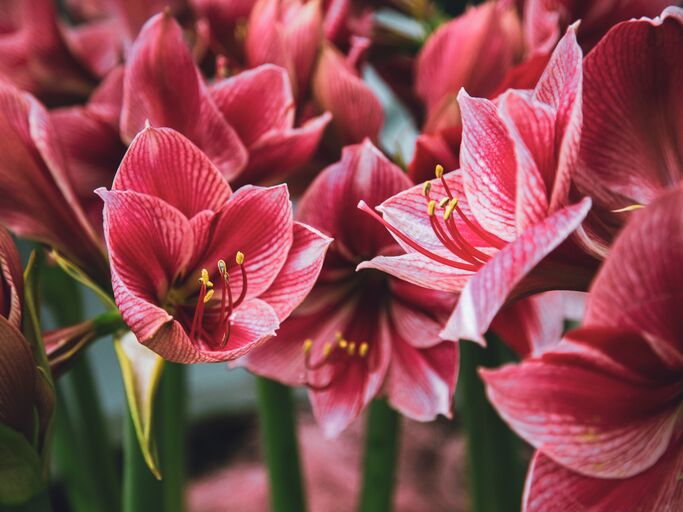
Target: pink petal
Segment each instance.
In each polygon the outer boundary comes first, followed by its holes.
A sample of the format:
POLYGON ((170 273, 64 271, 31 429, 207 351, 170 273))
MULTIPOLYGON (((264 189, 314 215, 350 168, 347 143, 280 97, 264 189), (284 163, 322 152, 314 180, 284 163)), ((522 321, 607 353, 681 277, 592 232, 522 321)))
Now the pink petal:
POLYGON ((121 163, 113 185, 113 190, 129 190, 157 197, 179 210, 189 219, 201 211, 209 209, 215 211, 221 209, 231 195, 230 187, 218 170, 205 154, 180 133, 168 128, 146 128, 135 137, 121 163))
POLYGON ((247 156, 246 150, 235 132, 218 111, 202 81, 189 49, 184 42, 180 26, 168 14, 160 14, 150 19, 144 27, 131 51, 125 74, 121 131, 125 140, 130 141, 149 121, 152 125, 169 127, 181 132, 201 148, 220 170, 228 180, 238 174, 246 164, 247 156))
POLYGON ((300 169, 309 162, 314 155, 325 130, 331 119, 331 115, 327 112, 319 116, 309 120, 301 127, 278 132, 269 132, 253 146, 249 148, 250 155, 247 167, 235 182, 241 184, 248 182, 272 182, 283 179, 292 173, 300 169))
POLYGON ((321 108, 332 113, 334 126, 345 143, 358 143, 367 137, 376 141, 384 120, 382 105, 372 91, 362 80, 357 73, 344 59, 340 52, 330 45, 325 45, 320 56, 313 82, 314 96, 321 108))
POLYGON ((452 414, 452 405, 458 369, 457 344, 450 342, 443 342, 430 348, 418 349, 399 338, 395 338, 392 344, 392 356, 385 386, 385 390, 390 404, 406 416, 417 421, 432 421, 440 414, 450 418, 452 414))
POLYGON ((117 65, 121 59, 122 49, 120 28, 114 20, 99 20, 86 23, 73 27, 66 27, 63 31, 66 43, 77 58, 84 63, 94 76, 103 77, 117 65))
POLYGON ((503 7, 496 3, 490 2, 478 7, 470 8, 461 16, 440 26, 427 40, 416 61, 416 93, 425 102, 428 111, 432 112, 447 95, 455 95, 460 88, 464 87, 473 94, 480 96, 487 96, 494 90, 516 58, 521 54, 521 27, 513 9, 503 7))
POLYGON ((444 265, 433 260, 419 253, 410 253, 397 256, 377 256, 371 260, 362 262, 357 266, 357 270, 368 269, 376 269, 419 286, 435 290, 439 290, 447 292, 460 292, 473 275, 471 272, 444 265))
POLYGON ((581 142, 582 175, 578 178, 581 186, 607 203, 609 208, 620 208, 634 203, 647 204, 664 188, 675 186, 683 178, 683 158, 679 150, 683 145, 683 99, 680 93, 680 84, 683 80, 683 56, 678 50, 683 44, 683 10, 674 7, 666 9, 660 18, 627 21, 614 28, 587 57, 585 62, 584 131, 581 142), (621 201, 613 199, 615 193, 625 197, 621 201))
POLYGON ((442 333, 444 339, 456 340, 462 338, 483 342, 483 335, 514 288, 532 269, 563 242, 581 223, 589 211, 591 204, 590 198, 584 198, 581 202, 558 211, 539 223, 528 228, 516 240, 505 247, 489 261, 470 280, 462 291, 458 305, 452 315, 442 333))
POLYGON ((296 79, 297 95, 301 96, 309 87, 313 68, 317 58, 323 38, 322 11, 320 2, 314 2, 301 3, 293 2, 283 4, 283 29, 284 41, 291 59, 296 79))
POLYGON ((268 63, 275 64, 287 69, 292 79, 292 83, 296 83, 294 65, 285 42, 284 29, 279 19, 279 2, 275 0, 258 0, 251 11, 247 26, 247 32, 244 49, 247 62, 250 67, 268 63))
POLYGON ((513 144, 502 121, 497 114, 495 105, 489 100, 470 97, 463 89, 458 97, 462 113, 463 131, 460 159, 463 172, 463 180, 468 202, 476 219, 486 230, 507 241, 513 240, 517 234, 515 218, 516 206, 516 164, 513 144))
POLYGON ((415 153, 408 167, 408 174, 411 179, 417 183, 433 179, 435 166, 438 164, 442 165, 445 169, 454 169, 458 167, 458 157, 459 151, 460 133, 454 134, 448 134, 440 133, 435 135, 427 134, 422 134, 418 136, 415 146, 415 153))
POLYGON ((310 292, 320 272, 327 249, 332 240, 313 228, 295 221, 293 232, 293 242, 285 263, 273 283, 259 298, 272 306, 281 321, 288 317, 310 292))
POLYGON ((197 271, 203 267, 209 269, 210 274, 218 275, 216 266, 219 259, 225 260, 230 277, 232 292, 237 296, 242 290, 242 280, 241 271, 235 261, 236 252, 240 251, 245 255, 244 265, 247 274, 248 284, 247 298, 257 298, 270 287, 286 263, 293 241, 293 230, 292 207, 286 184, 268 188, 255 187, 246 185, 233 194, 223 208, 217 212, 209 244, 201 254, 200 261, 190 265, 197 271))
POLYGON ((479 370, 487 387, 487 395, 505 421, 523 438, 559 463, 585 475, 604 478, 623 478, 635 475, 655 464, 668 447, 676 422, 676 397, 680 386, 659 382, 657 376, 649 379, 627 379, 622 375, 606 371, 606 367, 579 353, 549 354, 518 365, 509 365, 497 370, 479 370))
POLYGON ((294 122, 295 106, 290 83, 285 69, 277 66, 266 64, 253 69, 244 71, 232 77, 220 81, 211 86, 210 91, 216 105, 230 125, 236 130, 246 147, 250 147, 271 130, 278 132, 293 128, 294 122))
POLYGON ((356 208, 357 203, 362 199, 374 206, 411 185, 410 181, 400 169, 389 161, 368 139, 361 144, 348 146, 343 151, 341 161, 326 168, 309 187, 306 193, 301 199, 298 206, 298 219, 335 238, 335 246, 344 248, 355 258, 372 257, 385 247, 394 243, 383 226, 356 208))
MULTIPOLYGON (((131 191, 108 191, 102 188, 96 191, 105 203, 104 214, 104 227, 112 270, 117 276, 128 291, 137 297, 159 306, 166 299, 166 294, 178 276, 184 273, 193 248, 193 238, 188 219, 178 210, 156 197, 131 191)), ((128 322, 127 313, 120 297, 115 292, 115 297, 124 317, 128 322)), ((136 331, 137 338, 144 342, 146 336, 136 331)))
POLYGON ((21 329, 22 325, 21 323, 23 302, 23 272, 17 249, 11 236, 4 228, 0 226, 0 315, 8 320, 11 325, 17 329, 21 329))
POLYGON ((649 469, 635 476, 625 479, 607 479, 586 477, 565 468, 554 462, 540 451, 535 454, 528 472, 524 500, 524 512, 563 512, 569 510, 590 510, 596 512, 611 512, 619 510, 652 510, 671 511, 680 509, 683 504, 683 487, 680 481, 680 475, 683 470, 683 450, 680 442, 671 445, 661 459, 649 469))
POLYGON ((678 313, 683 295, 683 271, 680 264, 683 257, 683 188, 679 188, 661 196, 642 211, 634 212, 632 218, 612 247, 610 255, 593 284, 587 307, 586 324, 612 326, 627 328, 654 336, 667 343, 678 355, 679 361, 683 359, 683 324, 678 313))

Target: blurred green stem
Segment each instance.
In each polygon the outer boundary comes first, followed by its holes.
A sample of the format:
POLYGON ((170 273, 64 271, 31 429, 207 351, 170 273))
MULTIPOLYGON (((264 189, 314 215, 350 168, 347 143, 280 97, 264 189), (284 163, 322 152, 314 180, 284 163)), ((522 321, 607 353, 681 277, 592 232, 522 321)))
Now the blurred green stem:
POLYGON ((388 406, 385 400, 374 400, 370 407, 366 434, 363 481, 359 510, 363 512, 388 512, 392 510, 400 430, 400 415, 388 406))
POLYGON ((187 403, 186 380, 186 370, 183 365, 165 362, 160 384, 159 421, 156 429, 159 434, 160 445, 162 449, 160 462, 163 479, 164 508, 165 512, 182 512, 185 508, 186 438, 186 411, 187 403))
POLYGON ((164 489, 161 481, 156 480, 149 469, 142 455, 134 424, 129 411, 125 416, 124 423, 123 449, 124 455, 123 506, 123 512, 146 512, 163 509, 164 489))
POLYGON ((306 508, 299 458, 299 453, 296 429, 295 411, 290 388, 266 378, 257 377, 257 391, 262 440, 264 447, 270 482, 271 511, 276 512, 304 512, 306 508))
POLYGON ((460 409, 467 442, 467 452, 471 506, 472 512, 515 512, 520 510, 524 476, 524 462, 521 457, 522 447, 521 442, 500 418, 487 399, 484 386, 477 371, 477 367, 496 367, 511 360, 500 340, 487 334, 488 347, 484 348, 470 341, 460 341, 460 368, 458 380, 462 402, 460 409))

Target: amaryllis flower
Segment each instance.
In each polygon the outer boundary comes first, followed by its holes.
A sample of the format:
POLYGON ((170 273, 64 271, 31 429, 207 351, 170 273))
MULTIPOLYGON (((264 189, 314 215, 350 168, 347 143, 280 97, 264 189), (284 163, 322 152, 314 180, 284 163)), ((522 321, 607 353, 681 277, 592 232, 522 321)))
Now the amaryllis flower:
POLYGON ((181 28, 169 14, 161 14, 149 20, 134 45, 125 73, 121 129, 124 140, 131 141, 148 120, 155 126, 166 126, 180 132, 201 148, 229 181, 239 178, 242 182, 273 181, 305 163, 315 151, 329 116, 324 114, 309 121, 299 128, 294 128, 294 107, 291 89, 274 66, 264 67, 220 81, 209 88, 204 82, 183 39, 181 28))
POLYGON ((526 42, 532 51, 546 53, 552 50, 566 27, 577 20, 581 20, 579 31, 579 42, 586 51, 595 46, 603 35, 607 33, 612 26, 624 20, 646 16, 653 17, 660 13, 666 6, 679 3, 671 0, 597 0, 588 2, 580 0, 526 0, 524 7, 524 29, 526 42))
POLYGON ((379 394, 386 394, 391 405, 409 417, 420 420, 432 420, 438 413, 449 416, 457 369, 456 344, 441 341, 438 334, 456 299, 453 295, 414 286, 373 270, 355 271, 359 263, 380 254, 394 254, 401 249, 381 226, 354 207, 361 197, 375 205, 391 195, 409 186, 410 182, 400 169, 388 161, 368 140, 361 144, 344 148, 341 161, 326 168, 313 183, 299 202, 298 218, 335 238, 327 256, 319 279, 311 294, 282 326, 277 337, 266 345, 249 354, 245 364, 254 372, 294 385, 307 384, 316 418, 330 436, 336 435, 358 416, 369 402, 379 394))
POLYGON ((507 2, 490 1, 476 7, 471 7, 462 15, 440 26, 426 41, 415 62, 415 93, 424 105, 426 113, 422 132, 416 143, 415 154, 409 166, 411 177, 418 182, 432 177, 434 166, 438 163, 448 168, 458 167, 458 155, 462 130, 460 109, 456 97, 460 89, 464 88, 474 96, 492 98, 507 88, 529 88, 535 85, 547 62, 547 56, 539 55, 527 58, 523 45, 521 22, 514 6, 507 2))
POLYGON ((643 210, 635 213, 616 241, 590 292, 584 326, 569 332, 557 346, 539 356, 496 370, 480 370, 487 387, 488 396, 502 416, 518 434, 539 450, 533 460, 526 485, 525 507, 527 511, 549 512, 576 509, 600 512, 619 510, 679 510, 683 505, 683 423, 680 418, 683 396, 683 324, 680 313, 683 292, 683 188, 662 195, 643 210))
POLYGON ((21 326, 21 309, 23 305, 23 275, 19 260, 19 256, 10 235, 4 228, 0 227, 0 422, 23 434, 32 442, 35 434, 34 423, 37 411, 42 432, 45 425, 45 418, 50 415, 47 408, 50 401, 49 391, 39 373, 30 347, 20 330, 21 326))
POLYGON ((301 301, 312 286, 319 272, 329 239, 304 224, 294 222, 286 185, 269 188, 245 186, 234 194, 218 170, 204 154, 185 137, 171 129, 147 127, 134 139, 119 168, 111 191, 97 189, 104 202, 104 229, 110 257, 114 295, 124 320, 140 342, 166 359, 183 363, 223 361, 241 356, 273 335, 280 324, 301 301))
POLYGON ((534 91, 508 91, 495 103, 485 99, 472 98, 463 91, 459 98, 463 119, 463 144, 461 148, 461 169, 444 175, 442 167, 437 168, 437 179, 412 188, 386 201, 378 208, 384 215, 383 220, 365 204, 359 206, 385 224, 407 253, 399 256, 380 256, 362 265, 385 271, 419 285, 446 291, 462 291, 458 304, 442 335, 449 339, 467 338, 479 341, 500 308, 509 300, 535 292, 556 289, 586 289, 593 271, 592 262, 580 261, 580 251, 555 251, 581 223, 590 208, 590 198, 568 206, 569 180, 577 159, 581 119, 581 52, 576 42, 574 30, 570 29, 559 45, 534 91))
POLYGON ((17 234, 51 245, 101 283, 109 281, 104 245, 88 220, 73 187, 64 152, 52 121, 47 111, 33 96, 17 89, 8 83, 0 81, 0 151, 3 156, 0 162, 0 221, 17 234))
POLYGON ((678 186, 683 177, 683 98, 680 93, 683 76, 683 54, 679 50, 683 45, 683 8, 668 8, 657 18, 626 21, 613 28, 584 60, 584 127, 581 139, 581 164, 575 179, 581 192, 592 195, 596 207, 585 224, 589 248, 604 258, 612 238, 628 217, 628 213, 616 211, 647 204, 665 189, 678 186))

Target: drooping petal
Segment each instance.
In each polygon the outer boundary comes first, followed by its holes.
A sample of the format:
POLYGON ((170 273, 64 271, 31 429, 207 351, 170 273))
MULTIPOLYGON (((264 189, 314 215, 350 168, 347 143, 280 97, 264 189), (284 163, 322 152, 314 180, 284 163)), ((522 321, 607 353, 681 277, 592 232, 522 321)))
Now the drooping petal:
POLYGON ((274 64, 286 68, 292 79, 292 83, 296 83, 294 65, 285 42, 284 28, 279 19, 280 11, 279 6, 280 2, 276 0, 258 0, 254 6, 249 17, 245 42, 245 56, 248 64, 252 67, 268 63, 274 64))
POLYGON ((247 298, 258 297, 270 287, 286 263, 293 241, 293 228, 292 207, 287 187, 283 185, 266 188, 246 185, 235 192, 222 209, 217 212, 211 237, 198 262, 193 262, 191 266, 197 275, 201 268, 207 268, 212 275, 219 276, 215 266, 220 259, 225 260, 230 277, 231 288, 236 296, 242 291, 242 278, 241 271, 235 260, 235 256, 239 250, 245 255, 244 266, 247 276, 247 298))
POLYGON ((591 203, 590 198, 584 198, 581 202, 563 209, 549 216, 542 222, 528 228, 517 239, 506 246, 489 261, 472 277, 462 291, 458 304, 442 333, 444 339, 456 340, 462 338, 483 342, 483 335, 515 286, 542 260, 563 242, 581 223, 590 209, 591 203))
MULTIPOLYGON (((479 370, 487 386, 487 395, 499 413, 519 435, 557 462, 585 475, 604 478, 624 478, 638 474, 656 463, 668 447, 677 419, 677 397, 681 387, 673 381, 662 382, 655 378, 627 378, 624 372, 612 371, 594 358, 575 352, 565 354, 549 352, 540 358, 494 370, 479 370)), ((614 343, 620 336, 630 344, 636 340, 627 340, 625 330, 615 334, 614 343)))
POLYGON ((653 20, 643 19, 624 22, 613 29, 586 58, 584 88, 584 131, 581 142, 581 168, 580 185, 612 208, 621 208, 634 203, 647 204, 663 189, 677 185, 683 177, 683 100, 680 93, 680 84, 683 80, 683 55, 678 50, 683 44, 683 9, 672 7, 653 20), (623 196, 622 202, 614 198, 615 194, 623 196))
POLYGON ((224 119, 213 102, 192 59, 190 51, 183 39, 181 28, 167 13, 152 17, 145 25, 132 49, 125 73, 121 130, 124 140, 131 141, 147 122, 154 126, 169 127, 181 132, 203 150, 227 179, 234 177, 244 168, 247 158, 246 150, 235 131, 224 119))
POLYGON ((211 86, 210 91, 216 105, 230 125, 234 128, 247 148, 255 144, 269 131, 281 132, 294 126, 295 105, 287 72, 283 67, 267 64, 253 69, 244 71, 232 77, 220 81, 211 86))
POLYGON ((392 355, 385 385, 385 390, 390 404, 406 416, 419 421, 432 421, 440 414, 450 418, 458 369, 457 343, 443 342, 430 348, 418 349, 399 338, 392 343, 392 355))
POLYGON ((276 312, 281 321, 288 317, 294 309, 298 306, 311 290, 320 272, 327 248, 332 240, 313 228, 296 221, 293 226, 293 241, 286 262, 273 282, 268 289, 260 295, 260 299, 268 303, 276 312))
POLYGON ((680 480, 680 475, 683 470, 683 450, 680 441, 671 445, 659 461, 649 469, 635 476, 625 479, 608 479, 585 477, 556 463, 541 452, 536 452, 530 466, 525 487, 524 504, 524 512, 564 512, 568 510, 590 510, 596 512, 612 512, 618 510, 651 510, 672 511, 680 509, 683 504, 683 486, 680 480))
POLYGON ((313 87, 315 99, 323 110, 329 111, 333 117, 333 125, 340 135, 345 144, 351 144, 360 142, 367 137, 376 141, 384 120, 382 105, 372 91, 362 80, 355 71, 345 60, 338 50, 328 44, 323 47, 313 80, 313 87))
POLYGON ((434 176, 434 169, 437 164, 441 165, 446 169, 454 169, 458 167, 459 157, 458 159, 461 133, 461 129, 457 128, 454 133, 422 134, 418 136, 415 146, 415 153, 408 167, 408 173, 412 180, 417 183, 427 180, 431 180, 434 176))
POLYGON ((683 296, 683 271, 680 264, 683 257, 683 188, 679 188, 663 195, 641 211, 634 212, 630 221, 613 245, 609 257, 592 286, 586 314, 586 325, 599 325, 623 327, 654 336, 666 343, 678 356, 678 364, 683 364, 683 321, 678 313, 683 296))
POLYGON ((8 320, 10 324, 17 329, 21 329, 21 324, 23 301, 23 273, 18 253, 10 234, 0 225, 0 315, 8 320))
POLYGON ((357 209, 358 201, 363 200, 374 207, 389 197, 409 187, 411 182, 400 169, 389 161, 367 138, 362 144, 346 147, 343 152, 341 161, 326 168, 309 187, 306 193, 301 199, 298 206, 298 219, 335 238, 335 245, 344 247, 355 257, 372 257, 385 247, 394 243, 382 225, 357 209))
POLYGON ((157 197, 176 208, 189 219, 198 213, 207 209, 215 211, 221 209, 231 195, 230 187, 218 170, 204 153, 180 133, 168 128, 149 128, 145 129, 136 136, 124 157, 114 180, 112 190, 129 190, 157 197))

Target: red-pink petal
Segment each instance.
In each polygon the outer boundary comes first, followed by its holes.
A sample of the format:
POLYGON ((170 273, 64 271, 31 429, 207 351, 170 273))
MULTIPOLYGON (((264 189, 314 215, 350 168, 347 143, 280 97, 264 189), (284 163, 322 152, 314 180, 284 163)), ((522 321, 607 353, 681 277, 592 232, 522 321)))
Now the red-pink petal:
POLYGON ((446 339, 456 340, 462 338, 483 342, 483 335, 514 288, 534 267, 565 240, 581 223, 589 211, 591 204, 590 198, 584 198, 581 202, 558 211, 539 223, 528 228, 515 240, 506 246, 489 261, 470 280, 462 291, 458 304, 441 335, 446 339))
POLYGON ((564 512, 568 510, 588 510, 596 512, 611 512, 619 510, 672 511, 680 509, 683 505, 683 486, 679 477, 683 470, 683 446, 678 442, 672 444, 661 459, 649 469, 633 477, 624 479, 607 479, 586 477, 561 466, 539 451, 534 456, 528 472, 524 498, 524 512, 564 512))
POLYGON ((372 91, 362 80, 337 49, 328 44, 324 46, 320 56, 313 81, 314 97, 323 110, 329 111, 333 117, 333 124, 343 141, 348 144, 361 142, 366 137, 376 141, 384 120, 382 105, 372 91))
POLYGON ((644 332, 665 342, 678 354, 679 361, 683 361, 683 323, 678 313, 683 296, 683 270, 680 264, 683 259, 683 187, 665 194, 641 211, 636 212, 613 245, 609 257, 592 286, 586 313, 586 324, 612 326, 632 329, 637 332, 644 332))
POLYGON ((156 127, 160 126, 169 127, 181 132, 201 148, 220 170, 228 180, 238 174, 246 164, 247 156, 246 150, 235 131, 224 119, 213 102, 192 59, 190 51, 183 39, 181 28, 168 14, 161 14, 149 19, 132 48, 125 75, 121 130, 124 140, 131 141, 138 132, 142 130, 147 122, 156 127))
POLYGON ((105 19, 82 24, 74 27, 65 27, 62 32, 71 51, 95 76, 103 77, 117 65, 121 59, 123 47, 121 40, 120 28, 114 20, 105 19))
POLYGON ((333 240, 318 231, 302 223, 295 222, 293 229, 293 242, 285 263, 276 278, 268 289, 260 295, 260 299, 266 301, 276 312, 281 321, 288 317, 310 292, 320 272, 327 248, 333 240))
POLYGON ((458 129, 455 133, 422 134, 418 136, 415 146, 415 152, 413 158, 408 167, 408 174, 413 181, 417 183, 433 179, 434 175, 434 170, 437 164, 441 165, 447 170, 458 168, 459 157, 460 133, 457 133, 458 129))
POLYGON ((683 81, 683 55, 679 50, 683 44, 683 10, 671 7, 658 18, 627 21, 613 28, 586 58, 584 86, 584 126, 581 144, 582 171, 579 184, 612 208, 620 208, 634 203, 647 204, 663 189, 678 184, 683 177, 683 157, 680 149, 683 145, 683 98, 680 93, 680 85, 683 81))
POLYGON ((7 318, 10 324, 17 329, 21 329, 21 325, 23 302, 23 273, 17 249, 9 233, 0 225, 0 316, 7 318))
POLYGON ((122 161, 113 184, 113 190, 129 190, 158 197, 183 213, 188 219, 205 210, 219 211, 231 195, 230 187, 218 170, 203 152, 181 134, 169 128, 149 128, 145 129, 135 137, 122 161))

